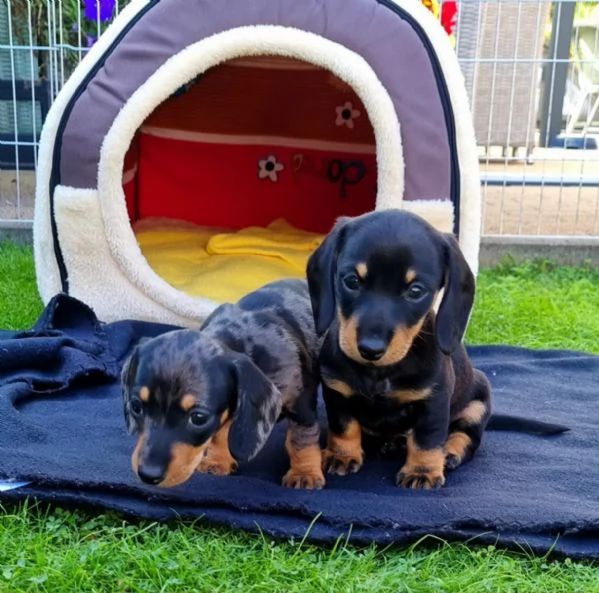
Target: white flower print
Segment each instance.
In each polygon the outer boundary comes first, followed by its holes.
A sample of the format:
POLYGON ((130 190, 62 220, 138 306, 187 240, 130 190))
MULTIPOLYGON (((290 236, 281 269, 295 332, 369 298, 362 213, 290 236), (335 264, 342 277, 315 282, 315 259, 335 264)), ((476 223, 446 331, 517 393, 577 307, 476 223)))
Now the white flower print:
POLYGON ((336 121, 336 126, 340 126, 345 125, 352 130, 354 127, 354 119, 358 118, 362 113, 358 110, 354 108, 352 103, 348 101, 344 105, 338 106, 335 108, 337 116, 336 121))
POLYGON ((265 159, 260 160, 258 164, 259 168, 258 176, 260 180, 261 179, 269 178, 273 182, 278 182, 278 173, 284 169, 284 165, 276 160, 276 158, 274 155, 270 155, 265 159))

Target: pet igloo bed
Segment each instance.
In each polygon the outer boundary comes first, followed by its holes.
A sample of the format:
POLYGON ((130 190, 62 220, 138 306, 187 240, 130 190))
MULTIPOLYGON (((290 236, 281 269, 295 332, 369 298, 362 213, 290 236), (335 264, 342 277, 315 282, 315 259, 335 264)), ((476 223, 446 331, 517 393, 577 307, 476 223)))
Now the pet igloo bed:
POLYGON ((423 216, 442 231, 455 231, 472 270, 477 273, 481 210, 477 151, 466 91, 455 54, 442 27, 418 0, 135 0, 125 8, 84 58, 55 100, 44 124, 39 152, 34 230, 35 265, 39 290, 44 303, 61 290, 89 304, 104 321, 132 318, 196 326, 222 301, 231 300, 275 277, 304 275, 306 259, 338 217, 391 207, 406 208, 423 216))

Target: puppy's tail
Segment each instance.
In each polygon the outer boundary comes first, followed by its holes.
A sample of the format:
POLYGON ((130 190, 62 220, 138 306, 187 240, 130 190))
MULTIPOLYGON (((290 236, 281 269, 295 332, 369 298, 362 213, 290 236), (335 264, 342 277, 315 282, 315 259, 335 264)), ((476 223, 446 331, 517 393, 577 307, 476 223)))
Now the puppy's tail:
POLYGON ((553 435, 567 432, 571 429, 565 426, 512 415, 500 414, 491 414, 485 430, 506 431, 527 432, 545 435, 553 435))

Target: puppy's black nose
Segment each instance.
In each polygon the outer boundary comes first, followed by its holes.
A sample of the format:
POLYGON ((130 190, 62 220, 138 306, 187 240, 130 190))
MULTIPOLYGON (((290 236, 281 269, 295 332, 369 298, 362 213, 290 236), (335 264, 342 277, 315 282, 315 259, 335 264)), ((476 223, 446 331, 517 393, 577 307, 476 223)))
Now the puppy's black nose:
POLYGON ((155 485, 161 482, 164 478, 165 471, 164 468, 159 465, 155 464, 143 464, 138 467, 138 475, 140 479, 144 482, 148 484, 155 485))
POLYGON ((360 354, 365 360, 374 361, 379 360, 384 354, 386 349, 386 345, 383 340, 370 338, 372 339, 364 339, 359 341, 358 346, 358 350, 360 354))

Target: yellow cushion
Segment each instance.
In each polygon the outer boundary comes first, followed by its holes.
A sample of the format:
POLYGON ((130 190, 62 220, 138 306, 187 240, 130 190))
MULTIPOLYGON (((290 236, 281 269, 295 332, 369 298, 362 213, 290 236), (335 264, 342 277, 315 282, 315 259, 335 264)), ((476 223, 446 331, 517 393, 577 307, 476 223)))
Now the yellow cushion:
POLYGON ((193 296, 203 296, 219 302, 235 302, 244 295, 271 281, 287 277, 304 277, 308 257, 321 243, 325 236, 294 228, 282 219, 277 219, 267 227, 250 227, 236 231, 225 232, 221 229, 212 229, 175 221, 147 220, 136 226, 135 232, 142 252, 153 270, 176 288, 193 296))

